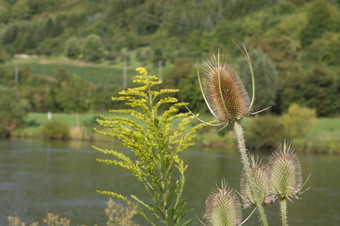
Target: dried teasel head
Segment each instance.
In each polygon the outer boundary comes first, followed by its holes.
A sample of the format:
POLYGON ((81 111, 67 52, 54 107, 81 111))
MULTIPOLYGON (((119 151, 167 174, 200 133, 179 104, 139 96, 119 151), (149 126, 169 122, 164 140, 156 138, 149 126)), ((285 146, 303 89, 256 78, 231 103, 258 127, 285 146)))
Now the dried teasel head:
POLYGON ((211 109, 212 114, 214 115, 219 122, 223 122, 229 124, 244 117, 247 113, 249 109, 250 103, 249 98, 245 89, 240 79, 231 66, 225 62, 221 64, 219 61, 219 55, 217 56, 212 56, 210 60, 204 62, 204 77, 203 82, 206 98, 207 101, 211 109))
MULTIPOLYGON (((260 198, 263 205, 270 204, 274 203, 275 199, 275 198, 270 195, 270 188, 267 167, 262 162, 262 161, 257 158, 256 157, 256 160, 254 156, 250 156, 251 162, 251 171, 253 175, 254 181, 260 198)), ((248 180, 245 172, 243 172, 241 178, 241 197, 242 195, 243 203, 245 208, 252 206, 256 206, 256 203, 254 195, 253 195, 251 190, 250 183, 248 180)))
POLYGON ((233 189, 229 188, 226 183, 222 180, 221 186, 213 190, 206 201, 206 212, 205 217, 211 226, 234 225, 240 225, 242 220, 242 216, 241 207, 240 203, 233 189))
POLYGON ((243 118, 246 115, 250 113, 253 104, 255 93, 255 89, 254 76, 250 59, 244 45, 244 54, 249 65, 249 68, 252 76, 253 86, 253 93, 251 102, 243 84, 242 83, 239 77, 230 65, 223 61, 223 56, 222 58, 218 52, 217 56, 214 55, 209 59, 203 63, 204 74, 203 77, 203 83, 198 75, 201 90, 206 103, 210 111, 220 124, 216 125, 228 125, 243 118))
POLYGON ((271 186, 271 190, 274 195, 278 198, 282 199, 286 198, 290 199, 290 197, 296 197, 301 192, 302 186, 301 166, 298 158, 294 151, 291 149, 290 145, 288 145, 284 142, 285 143, 275 151, 270 158, 269 163, 269 177, 271 186))

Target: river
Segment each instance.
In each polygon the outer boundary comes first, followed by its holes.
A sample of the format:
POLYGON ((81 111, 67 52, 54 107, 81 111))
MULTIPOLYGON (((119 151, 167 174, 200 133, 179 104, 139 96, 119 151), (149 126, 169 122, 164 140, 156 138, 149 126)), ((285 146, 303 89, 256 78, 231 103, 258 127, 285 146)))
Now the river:
MULTIPOLYGON (((110 190, 126 194, 142 194, 141 187, 131 175, 122 169, 96 162, 96 158, 104 156, 91 148, 92 144, 85 142, 65 142, 30 140, 14 140, 10 141, 0 141, 0 225, 8 225, 7 215, 17 215, 28 224, 38 220, 42 220, 49 211, 72 220, 70 225, 88 224, 106 225, 107 218, 104 211, 109 197, 95 193, 96 189, 103 190, 110 190)), ((307 184, 310 189, 301 195, 301 200, 293 200, 293 203, 288 202, 288 219, 289 225, 340 225, 340 156, 314 155, 299 155, 302 167, 304 180, 311 172, 311 177, 307 184)), ((192 149, 184 152, 182 156, 188 166, 184 198, 188 201, 188 206, 194 209, 193 214, 202 218, 204 214, 204 203, 211 189, 224 177, 231 186, 239 189, 241 167, 240 158, 238 152, 231 150, 227 151, 217 150, 211 151, 199 149, 192 149)), ((281 225, 279 210, 277 203, 265 208, 271 225, 281 225)), ((259 225, 258 217, 254 214, 245 225, 259 225)), ((138 216, 136 221, 142 225, 147 225, 138 216)), ((110 146, 110 143, 102 143, 97 146, 110 146)), ((262 154, 263 159, 267 159, 269 154, 262 154)), ((198 221, 191 225, 201 225, 198 221)))

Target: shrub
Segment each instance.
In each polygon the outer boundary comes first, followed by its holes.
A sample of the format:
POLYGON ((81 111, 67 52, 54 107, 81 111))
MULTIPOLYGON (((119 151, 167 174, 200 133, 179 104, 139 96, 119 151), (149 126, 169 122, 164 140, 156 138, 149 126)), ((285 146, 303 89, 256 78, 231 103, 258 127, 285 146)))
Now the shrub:
POLYGON ((271 115, 265 115, 261 116, 256 116, 248 126, 245 135, 247 141, 249 146, 250 147, 256 150, 269 150, 278 146, 282 137, 283 131, 283 127, 280 123, 278 117, 271 115))
POLYGON ((85 60, 93 61, 97 61, 102 57, 103 53, 103 44, 101 39, 98 35, 92 34, 90 34, 90 35, 86 37, 84 44, 82 47, 82 53, 85 60))
POLYGON ((42 129, 42 135, 43 135, 45 139, 69 139, 70 135, 70 131, 69 126, 65 123, 61 121, 53 120, 45 122, 42 129))
POLYGON ((12 131, 17 128, 23 123, 25 115, 29 108, 28 102, 22 99, 20 99, 15 89, 6 87, 4 86, 0 86, 0 119, 1 117, 0 124, 0 137, 9 137, 12 131))
POLYGON ((65 52, 66 56, 72 59, 76 59, 79 55, 80 53, 80 49, 79 40, 77 38, 73 37, 72 37, 68 39, 65 44, 65 52))
POLYGON ((287 113, 285 113, 279 118, 279 122, 283 125, 285 136, 291 138, 296 138, 301 137, 307 133, 313 126, 316 119, 316 110, 305 107, 301 107, 297 104, 296 103, 292 103, 289 108, 287 113))

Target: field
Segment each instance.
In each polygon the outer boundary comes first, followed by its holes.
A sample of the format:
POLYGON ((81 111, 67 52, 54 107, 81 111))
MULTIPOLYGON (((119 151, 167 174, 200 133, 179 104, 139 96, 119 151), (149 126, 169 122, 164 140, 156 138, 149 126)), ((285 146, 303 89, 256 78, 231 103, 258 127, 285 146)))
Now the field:
MULTIPOLYGON (((112 65, 105 63, 100 64, 84 63, 76 61, 65 60, 64 58, 58 59, 49 58, 48 60, 41 58, 37 58, 33 59, 15 59, 10 62, 6 64, 0 65, 0 70, 14 70, 15 65, 16 66, 24 68, 28 68, 31 74, 42 76, 56 76, 60 70, 66 70, 69 74, 74 75, 80 76, 97 85, 103 85, 112 84, 123 85, 123 62, 117 62, 112 65)), ((137 62, 131 62, 127 68, 128 82, 131 82, 133 76, 136 75, 135 68, 142 66, 137 62)), ((170 65, 162 69, 164 74, 171 70, 172 66, 170 65)), ((155 70, 151 70, 151 74, 156 74, 155 70)), ((153 68, 149 64, 147 68, 153 68)))

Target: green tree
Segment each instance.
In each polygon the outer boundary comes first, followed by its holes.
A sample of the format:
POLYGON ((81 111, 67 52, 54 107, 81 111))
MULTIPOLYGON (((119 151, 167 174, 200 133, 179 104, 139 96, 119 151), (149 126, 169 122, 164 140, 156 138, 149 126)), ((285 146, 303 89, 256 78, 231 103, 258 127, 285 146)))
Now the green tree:
POLYGON ((94 34, 91 34, 87 36, 82 47, 81 51, 85 60, 96 61, 97 61, 104 56, 103 55, 104 47, 101 39, 98 35, 94 34))
MULTIPOLYGON (((276 96, 277 92, 278 84, 278 77, 277 72, 275 67, 268 56, 261 51, 263 50, 259 49, 252 49, 248 52, 252 61, 255 78, 256 95, 255 96, 256 99, 254 107, 255 111, 263 109, 267 107, 275 105, 276 96)), ((239 72, 241 78, 245 85, 246 89, 249 94, 252 93, 252 83, 250 73, 249 73, 247 61, 243 57, 238 60, 239 72)))
POLYGON ((314 61, 317 61, 325 63, 328 65, 333 66, 339 65, 340 61, 340 33, 330 32, 328 32, 318 39, 315 40, 305 53, 307 58, 314 61))
POLYGON ((312 44, 313 40, 321 36, 323 33, 331 28, 333 24, 331 13, 331 12, 328 5, 325 0, 318 0, 314 1, 310 8, 308 12, 308 22, 306 26, 301 32, 300 37, 300 41, 301 45, 303 48, 308 46, 312 44))
MULTIPOLYGON (((73 76, 69 79, 65 79, 56 90, 56 99, 57 103, 61 106, 64 112, 69 113, 80 113, 86 112, 91 109, 92 104, 92 100, 91 96, 92 92, 92 85, 86 80, 78 76, 73 76)), ((79 128, 79 118, 77 114, 77 125, 79 128)))
POLYGON ((8 3, 7 5, 6 2, 0 2, 0 23, 5 23, 9 20, 10 14, 8 3))
POLYGON ((80 48, 80 42, 76 37, 72 37, 68 39, 65 44, 65 52, 66 56, 72 59, 74 59, 78 58, 81 49, 80 48))
POLYGON ((193 68, 193 64, 191 59, 189 58, 180 58, 182 59, 177 59, 174 64, 174 69, 165 75, 163 79, 164 81, 164 86, 167 88, 175 88, 179 87, 179 84, 182 79, 190 76, 191 73, 193 68))
POLYGON ((0 86, 0 119, 1 117, 0 126, 0 137, 9 137, 12 131, 17 128, 23 123, 25 115, 29 108, 29 105, 27 101, 20 99, 15 89, 2 86, 0 86))
POLYGON ((339 113, 339 104, 340 94, 338 91, 339 83, 338 85, 338 80, 333 72, 326 68, 320 65, 315 65, 311 71, 306 75, 304 83, 304 89, 302 89, 302 94, 305 101, 305 105, 316 110, 318 116, 330 116, 339 113))
POLYGON ((22 20, 29 19, 31 16, 31 9, 30 9, 28 0, 18 0, 14 6, 13 6, 11 11, 12 15, 13 16, 18 19, 24 19, 22 20))

